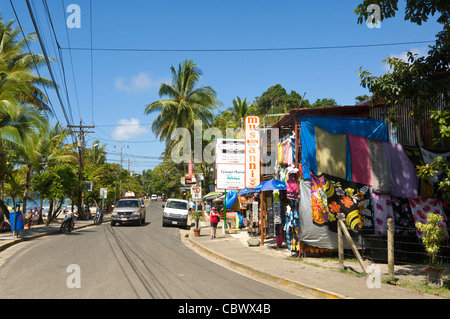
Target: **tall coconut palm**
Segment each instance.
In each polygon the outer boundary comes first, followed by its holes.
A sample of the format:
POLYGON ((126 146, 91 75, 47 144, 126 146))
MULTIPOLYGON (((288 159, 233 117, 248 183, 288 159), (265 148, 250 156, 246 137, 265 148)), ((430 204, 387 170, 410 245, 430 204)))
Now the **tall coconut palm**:
POLYGON ((18 39, 22 30, 18 27, 13 27, 13 20, 5 24, 0 18, 0 93, 7 92, 8 98, 11 100, 29 105, 37 109, 51 113, 51 109, 48 105, 49 101, 47 97, 40 88, 51 87, 54 85, 52 81, 34 74, 33 73, 37 68, 46 63, 45 57, 28 51, 29 42, 36 41, 36 37, 34 33, 29 34, 19 41, 18 39))
POLYGON ((159 90, 160 97, 167 96, 167 99, 156 101, 146 106, 144 113, 149 114, 155 112, 160 112, 151 125, 152 130, 161 141, 165 139, 167 151, 174 145, 170 140, 172 134, 176 128, 186 128, 191 134, 193 138, 194 126, 194 120, 201 120, 204 124, 209 125, 213 117, 213 112, 218 110, 218 106, 222 104, 216 98, 216 92, 209 86, 197 87, 202 72, 194 62, 190 60, 186 60, 179 64, 178 69, 171 65, 172 80, 171 84, 162 83, 159 90))
POLYGON ((247 98, 242 99, 239 97, 235 97, 237 98, 232 101, 233 105, 233 106, 228 109, 227 112, 231 113, 233 120, 234 120, 239 123, 241 128, 243 127, 244 120, 247 115, 249 115, 250 112, 255 109, 253 103, 247 103, 247 98))
MULTIPOLYGON (((48 99, 39 87, 48 87, 54 84, 49 80, 33 74, 34 69, 45 63, 45 58, 41 55, 28 52, 28 42, 36 40, 34 34, 30 34, 23 39, 19 41, 19 35, 22 29, 13 27, 14 20, 5 24, 0 17, 0 160, 3 160, 5 156, 4 151, 5 143, 13 143, 17 145, 25 143, 30 133, 37 127, 41 126, 43 121, 43 114, 41 111, 51 112, 48 106, 48 99)), ((8 217, 8 212, 4 203, 0 199, 0 220, 6 214, 8 217)), ((5 170, 0 165, 0 190, 3 191, 3 183, 5 175, 5 170)))

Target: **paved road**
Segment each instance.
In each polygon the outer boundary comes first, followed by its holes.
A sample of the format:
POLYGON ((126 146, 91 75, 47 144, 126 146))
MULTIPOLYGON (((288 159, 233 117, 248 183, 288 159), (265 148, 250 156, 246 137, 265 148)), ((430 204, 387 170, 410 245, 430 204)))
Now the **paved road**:
POLYGON ((181 299, 221 299, 225 298, 266 299, 289 299, 298 297, 238 274, 200 256, 187 247, 181 242, 178 228, 161 226, 162 211, 161 202, 151 202, 147 208, 147 220, 144 226, 119 226, 113 227, 108 223, 95 227, 90 227, 68 234, 46 237, 30 242, 22 243, 8 250, 0 255, 0 298, 128 298, 181 299))

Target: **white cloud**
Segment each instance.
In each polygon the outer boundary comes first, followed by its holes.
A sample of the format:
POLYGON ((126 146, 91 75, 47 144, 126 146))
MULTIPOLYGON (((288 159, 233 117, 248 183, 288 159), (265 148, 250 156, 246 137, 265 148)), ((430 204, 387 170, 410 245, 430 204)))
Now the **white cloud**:
POLYGON ((128 93, 144 92, 152 89, 159 88, 160 84, 161 84, 162 80, 154 79, 147 73, 141 71, 138 75, 132 76, 130 80, 124 77, 115 77, 115 87, 120 91, 128 93))
POLYGON ((138 136, 146 134, 149 132, 149 129, 142 127, 139 120, 135 118, 131 118, 130 120, 122 119, 118 121, 119 126, 116 127, 112 133, 113 140, 125 141, 138 136))
MULTIPOLYGON (((408 52, 411 52, 418 55, 418 57, 426 56, 427 54, 427 48, 413 48, 409 50, 407 50, 399 54, 390 54, 389 57, 395 57, 400 59, 406 62, 408 62, 408 52)), ((390 70, 390 66, 389 65, 385 63, 383 66, 383 67, 386 72, 390 70)))

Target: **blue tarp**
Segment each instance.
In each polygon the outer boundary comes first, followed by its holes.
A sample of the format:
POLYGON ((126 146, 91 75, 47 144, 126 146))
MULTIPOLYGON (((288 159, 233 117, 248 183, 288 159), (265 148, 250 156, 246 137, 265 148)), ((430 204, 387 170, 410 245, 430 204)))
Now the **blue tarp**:
MULTIPOLYGON (((300 116, 301 142, 303 179, 310 180, 310 170, 317 173, 316 149, 315 130, 315 126, 330 133, 337 134, 349 134, 388 142, 388 129, 385 121, 383 120, 358 118, 336 117, 304 116, 300 116)), ((351 181, 351 161, 349 145, 347 142, 347 179, 351 181)))

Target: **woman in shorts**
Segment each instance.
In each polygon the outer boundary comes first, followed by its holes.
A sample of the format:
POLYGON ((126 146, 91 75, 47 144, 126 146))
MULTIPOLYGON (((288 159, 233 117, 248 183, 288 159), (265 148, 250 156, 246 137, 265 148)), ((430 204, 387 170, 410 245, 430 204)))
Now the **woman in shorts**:
POLYGON ((210 215, 211 233, 211 239, 216 238, 216 234, 217 226, 219 221, 219 217, 216 207, 212 207, 210 215))

